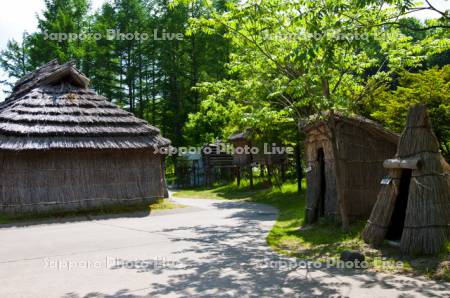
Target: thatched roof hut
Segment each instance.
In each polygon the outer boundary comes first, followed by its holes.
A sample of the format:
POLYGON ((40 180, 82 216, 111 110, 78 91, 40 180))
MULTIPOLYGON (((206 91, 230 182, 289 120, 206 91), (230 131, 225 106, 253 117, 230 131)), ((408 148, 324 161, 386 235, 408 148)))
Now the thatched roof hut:
POLYGON ((250 180, 250 185, 253 186, 253 166, 260 166, 260 177, 264 176, 264 169, 267 168, 267 177, 271 182, 273 171, 278 170, 284 183, 286 170, 288 159, 288 155, 284 149, 267 139, 264 143, 255 141, 254 130, 249 128, 242 132, 238 132, 231 135, 228 139, 234 148, 233 155, 233 163, 236 167, 236 175, 238 187, 240 184, 242 170, 245 169, 249 176, 250 180), (273 149, 272 147, 278 147, 279 151, 273 149))
POLYGON ((168 146, 170 142, 161 136, 159 130, 109 102, 88 87, 89 80, 75 68, 72 62, 60 65, 54 60, 25 76, 16 83, 10 96, 0 106, 0 159, 2 167, 0 174, 0 212, 16 213, 27 212, 41 212, 53 209, 71 210, 115 203, 130 203, 165 196, 167 192, 164 179, 163 166, 163 156, 154 149, 168 146))
POLYGON ((323 216, 338 218, 340 214, 337 198, 337 189, 341 188, 344 197, 345 208, 347 215, 350 219, 368 217, 376 200, 377 194, 380 188, 380 180, 386 173, 382 165, 384 160, 395 153, 398 140, 398 135, 387 130, 377 123, 362 117, 351 117, 335 114, 335 127, 334 132, 339 156, 334 156, 331 135, 332 128, 329 120, 314 121, 308 124, 304 129, 306 135, 305 144, 305 157, 307 165, 306 173, 307 185, 307 204, 306 219, 307 223, 313 223, 323 216), (336 182, 335 162, 340 162, 341 173, 339 186, 336 182))
POLYGON ((393 240, 400 240, 400 247, 402 252, 410 254, 435 254, 441 249, 445 242, 450 239, 450 167, 440 153, 438 141, 432 130, 431 123, 424 105, 420 104, 410 108, 406 127, 403 131, 395 158, 384 162, 384 166, 389 169, 389 177, 379 193, 378 198, 367 225, 363 233, 363 237, 366 242, 375 245, 381 244, 384 239, 393 240))
POLYGON ((248 129, 244 131, 232 134, 228 139, 233 146, 235 150, 233 154, 234 163, 238 166, 248 166, 252 164, 265 165, 269 166, 282 164, 287 162, 288 157, 286 153, 264 152, 269 150, 274 143, 267 140, 266 148, 262 145, 255 142, 252 129, 248 129), (249 153, 251 147, 256 147, 258 153, 254 154, 249 153), (247 150, 242 150, 246 148, 250 148, 247 150))
POLYGON ((243 132, 238 132, 231 135, 228 140, 233 146, 235 150, 232 155, 233 157, 233 163, 237 166, 243 167, 251 165, 255 157, 251 154, 246 154, 243 152, 238 151, 247 148, 251 148, 252 144, 250 136, 251 133, 250 130, 247 130, 243 132))
POLYGON ((206 144, 203 146, 201 151, 204 174, 204 182, 206 186, 212 185, 215 181, 223 179, 228 180, 232 176, 231 174, 234 169, 233 158, 226 148, 226 144, 219 140, 214 143, 210 144, 206 144))

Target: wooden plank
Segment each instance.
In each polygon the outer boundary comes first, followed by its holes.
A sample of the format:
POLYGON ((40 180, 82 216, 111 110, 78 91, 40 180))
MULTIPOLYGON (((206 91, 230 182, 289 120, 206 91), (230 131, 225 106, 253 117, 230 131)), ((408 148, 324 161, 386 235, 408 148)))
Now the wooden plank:
POLYGON ((414 158, 412 159, 391 159, 385 160, 383 164, 384 168, 391 169, 411 169, 415 170, 419 168, 422 162, 420 158, 414 158))

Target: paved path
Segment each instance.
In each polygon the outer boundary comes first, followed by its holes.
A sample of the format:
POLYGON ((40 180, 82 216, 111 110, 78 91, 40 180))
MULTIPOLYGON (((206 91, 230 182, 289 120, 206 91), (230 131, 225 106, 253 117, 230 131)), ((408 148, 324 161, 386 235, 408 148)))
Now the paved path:
POLYGON ((265 245, 265 237, 276 219, 276 211, 272 207, 240 202, 176 199, 191 208, 143 217, 139 216, 75 222, 42 224, 23 227, 0 227, 0 297, 64 297, 68 298, 91 297, 267 297, 389 297, 450 297, 450 285, 397 276, 339 271, 319 270, 309 270, 285 266, 292 259, 276 255, 265 245))

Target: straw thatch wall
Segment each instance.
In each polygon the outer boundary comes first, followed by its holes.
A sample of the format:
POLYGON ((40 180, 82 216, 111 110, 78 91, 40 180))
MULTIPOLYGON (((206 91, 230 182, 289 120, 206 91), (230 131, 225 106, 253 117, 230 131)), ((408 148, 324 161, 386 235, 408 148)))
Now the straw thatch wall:
POLYGON ((373 210, 369 221, 363 233, 363 237, 366 242, 377 246, 382 243, 390 229, 394 228, 395 216, 395 202, 403 195, 407 196, 406 214, 403 223, 395 224, 403 224, 400 241, 400 245, 402 252, 410 254, 434 254, 440 251, 445 242, 450 239, 450 167, 440 153, 438 141, 432 130, 430 121, 424 105, 416 105, 410 109, 407 125, 401 136, 396 156, 396 163, 385 163, 386 166, 398 165, 389 171, 394 181, 385 187, 379 194, 377 203, 373 210), (398 180, 405 174, 405 170, 411 171, 411 178, 408 182, 406 189, 401 189, 398 180))
POLYGON ((2 170, 0 174, 0 212, 4 213, 43 212, 54 210, 77 210, 112 204, 129 204, 146 201, 165 196, 165 183, 161 156, 157 156, 147 151, 105 151, 101 150, 93 151, 71 150, 73 151, 42 151, 0 152, 0 163, 2 170))
POLYGON ((45 212, 51 210, 74 210, 108 204, 120 203, 126 204, 146 199, 166 196, 167 192, 163 170, 163 157, 156 149, 169 146, 170 141, 162 137, 158 128, 149 125, 144 121, 123 110, 88 88, 88 79, 76 69, 71 62, 60 65, 54 60, 18 81, 6 101, 0 104, 0 162, 2 171, 0 175, 0 212, 16 213, 27 212, 45 212))
POLYGON ((380 188, 380 180, 386 173, 382 166, 383 161, 395 152, 398 139, 398 136, 384 129, 379 125, 361 117, 347 117, 340 115, 336 115, 336 138, 339 155, 337 159, 340 163, 343 175, 341 185, 336 185, 334 164, 336 160, 333 151, 330 136, 330 128, 327 122, 320 122, 312 124, 305 128, 306 135, 305 146, 305 156, 307 164, 307 222, 312 223, 318 219, 318 209, 322 199, 324 195, 324 216, 335 217, 339 215, 337 200, 337 186, 342 189, 345 199, 347 213, 350 218, 368 217, 376 200, 377 195, 380 188), (324 159, 324 173, 321 173, 320 163, 318 153, 323 149, 324 159))
POLYGON ((390 184, 382 185, 368 222, 371 225, 363 231, 363 237, 367 243, 374 245, 378 245, 382 243, 386 235, 388 226, 395 207, 396 199, 399 193, 401 174, 401 170, 397 169, 389 169, 388 176, 391 180, 390 184))

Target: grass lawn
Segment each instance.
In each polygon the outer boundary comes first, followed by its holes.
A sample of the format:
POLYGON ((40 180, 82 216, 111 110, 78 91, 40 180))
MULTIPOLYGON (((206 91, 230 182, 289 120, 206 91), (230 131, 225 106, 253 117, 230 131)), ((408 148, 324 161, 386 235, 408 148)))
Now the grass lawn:
POLYGON ((306 229, 298 230, 303 224, 305 209, 305 184, 302 185, 302 192, 298 195, 296 183, 284 183, 281 188, 271 187, 261 182, 256 184, 254 188, 242 184, 239 189, 235 183, 209 188, 200 188, 181 190, 175 193, 175 197, 233 200, 246 200, 254 202, 269 204, 279 209, 279 215, 275 224, 267 238, 268 244, 275 250, 280 253, 304 259, 325 261, 331 258, 338 258, 341 251, 348 249, 360 250, 364 253, 372 271, 410 274, 415 275, 424 275, 430 278, 450 281, 450 244, 438 257, 420 257, 414 258, 402 256, 397 249, 387 245, 377 249, 371 248, 362 241, 360 234, 365 225, 364 221, 353 223, 348 232, 343 232, 338 223, 328 220, 323 220, 306 229))
POLYGON ((88 210, 74 211, 66 211, 37 214, 27 214, 15 216, 11 215, 0 214, 0 224, 5 224, 24 223, 32 221, 41 221, 65 219, 79 217, 92 217, 99 216, 118 215, 128 213, 132 213, 141 212, 146 213, 159 212, 157 211, 186 207, 172 202, 167 199, 159 199, 149 204, 147 203, 141 203, 123 206, 117 205, 88 210))

